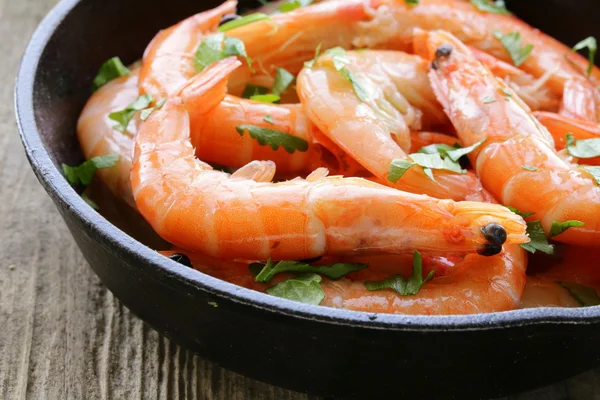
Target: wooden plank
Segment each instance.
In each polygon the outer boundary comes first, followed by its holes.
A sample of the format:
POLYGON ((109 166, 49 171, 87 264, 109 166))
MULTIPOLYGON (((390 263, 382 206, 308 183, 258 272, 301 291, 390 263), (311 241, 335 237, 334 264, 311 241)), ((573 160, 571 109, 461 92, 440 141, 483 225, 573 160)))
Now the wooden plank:
MULTIPOLYGON (((0 399, 215 399, 224 400, 259 399, 296 400, 316 398, 263 384, 222 369, 180 348, 150 329, 127 310, 103 286, 87 265, 50 200, 35 179, 26 161, 16 130, 12 106, 12 88, 18 62, 25 44, 36 25, 54 4, 55 0, 0 0, 0 176, 0 327, 0 399)), ((511 398, 520 400, 547 399, 586 399, 600 398, 599 371, 593 371, 563 383, 511 398)))

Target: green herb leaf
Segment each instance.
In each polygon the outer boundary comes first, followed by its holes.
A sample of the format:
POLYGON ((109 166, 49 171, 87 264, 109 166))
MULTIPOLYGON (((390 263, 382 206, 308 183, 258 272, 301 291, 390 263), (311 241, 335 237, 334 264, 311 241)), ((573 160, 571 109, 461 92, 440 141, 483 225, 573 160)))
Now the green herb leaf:
POLYGON ((368 100, 368 95, 366 91, 351 72, 347 68, 343 68, 339 71, 352 85, 355 93, 360 100, 364 102, 368 100))
POLYGON ((271 92, 275 95, 279 96, 286 91, 286 90, 292 83, 295 79, 294 75, 282 68, 277 68, 275 77, 275 81, 271 92))
POLYGON ((451 171, 456 173, 463 174, 467 172, 461 168, 460 164, 454 161, 449 158, 442 158, 441 154, 432 154, 414 153, 409 155, 410 159, 411 159, 418 165, 424 168, 443 170, 451 171))
POLYGON ((471 0, 471 3, 479 10, 485 12, 507 15, 511 13, 506 9, 505 2, 502 0, 490 1, 492 0, 471 0))
POLYGON ((150 107, 142 110, 140 114, 140 120, 145 121, 154 111, 159 109, 163 106, 166 101, 166 99, 161 99, 154 107, 150 107))
POLYGON ((595 289, 578 284, 559 281, 557 283, 567 290, 572 297, 583 307, 593 306, 600 305, 600 297, 595 289))
POLYGON ((269 124, 274 124, 274 122, 271 116, 269 115, 267 115, 262 119, 266 122, 271 123, 269 124))
POLYGON ((509 101, 508 100, 512 97, 512 94, 510 90, 506 88, 500 88, 499 91, 503 94, 505 95, 505 100, 509 101))
POLYGON ((109 114, 109 118, 119 123, 114 128, 122 132, 126 130, 129 123, 137 111, 140 111, 146 108, 152 103, 153 99, 150 94, 145 94, 140 96, 124 109, 119 111, 113 112, 109 114))
POLYGON ((530 44, 523 47, 521 47, 521 36, 519 32, 511 32, 504 35, 498 31, 494 31, 493 35, 498 39, 509 54, 515 66, 519 66, 525 62, 531 53, 533 49, 533 45, 530 44))
POLYGON ((548 243, 545 233, 539 220, 537 221, 527 222, 527 233, 530 239, 530 242, 525 244, 521 244, 521 247, 530 252, 534 253, 538 250, 548 254, 553 255, 554 253, 554 246, 548 243))
POLYGON ((313 0, 288 0, 288 1, 280 5, 279 10, 283 13, 289 12, 301 7, 303 7, 311 4, 313 0))
POLYGON ((496 102, 497 100, 496 98, 489 96, 487 97, 485 97, 483 101, 484 104, 488 104, 496 102))
POLYGON ((248 131, 249 135, 258 142, 261 146, 269 145, 273 150, 277 150, 281 146, 289 153, 291 154, 297 151, 303 152, 308 150, 308 142, 305 140, 280 131, 270 129, 252 125, 241 125, 236 127, 237 132, 241 135, 246 131, 248 131))
POLYGON ((374 291, 386 289, 392 289, 402 296, 416 295, 419 292, 423 285, 433 277, 435 271, 431 271, 424 280, 422 276, 422 259, 419 252, 415 250, 413 261, 413 273, 411 277, 407 279, 400 275, 396 275, 381 281, 365 281, 364 284, 369 291, 374 291))
POLYGON ((348 58, 344 49, 340 47, 336 47, 331 49, 327 50, 325 54, 331 54, 334 67, 337 71, 341 73, 343 77, 349 81, 352 85, 356 95, 360 100, 364 102, 368 99, 368 93, 362 86, 356 78, 346 67, 350 63, 350 59, 348 58))
POLYGON ((310 273, 300 275, 281 282, 267 289, 266 292, 270 295, 309 304, 319 305, 325 297, 325 294, 320 284, 322 278, 317 274, 310 273))
POLYGON ((263 95, 268 93, 268 89, 266 87, 249 84, 245 87, 245 88, 242 94, 242 98, 250 99, 252 96, 263 95))
POLYGON ((391 163, 388 171, 388 175, 387 179, 391 182, 396 183, 404 174, 409 169, 416 164, 410 161, 399 158, 395 158, 391 163))
POLYGON ((579 166, 579 168, 586 170, 588 173, 592 175, 592 177, 597 185, 600 185, 600 166, 579 166))
POLYGON ((80 183, 83 185, 88 185, 90 184, 97 169, 109 168, 115 166, 116 162, 119 158, 118 155, 112 154, 94 157, 75 167, 62 164, 63 173, 71 185, 76 185, 80 183))
POLYGON ((113 57, 105 62, 100 68, 96 76, 93 81, 92 91, 95 91, 105 84, 114 79, 123 76, 128 76, 131 72, 128 68, 124 66, 119 57, 113 57))
POLYGON ((488 138, 485 138, 480 141, 476 143, 471 146, 463 148, 458 148, 446 151, 446 153, 447 157, 451 159, 453 161, 458 162, 460 158, 469 154, 481 146, 487 139, 488 138))
POLYGON ((568 220, 570 221, 560 222, 554 221, 552 224, 549 234, 549 238, 555 237, 555 236, 559 235, 568 229, 572 227, 578 227, 586 225, 583 222, 575 220, 568 220))
POLYGON ((521 169, 529 171, 537 171, 538 169, 537 167, 524 165, 520 167, 522 168, 521 169))
POLYGON ((586 72, 589 77, 592 72, 595 63, 595 59, 598 47, 597 46, 597 41, 595 37, 590 36, 575 45, 572 49, 572 51, 578 51, 587 48, 588 50, 588 58, 589 62, 588 67, 586 72))
POLYGON ((276 274, 286 272, 292 272, 305 273, 307 272, 319 274, 335 280, 339 279, 349 273, 358 271, 367 268, 368 264, 354 263, 338 263, 326 265, 314 266, 298 261, 281 261, 275 264, 269 259, 266 264, 258 263, 251 265, 259 265, 262 267, 255 277, 256 282, 268 283, 276 274))
POLYGON ((425 146, 418 150, 417 153, 431 154, 435 154, 439 153, 443 157, 448 157, 448 152, 461 148, 460 147, 457 142, 454 146, 452 146, 445 144, 433 144, 425 146))
POLYGON ((320 52, 322 47, 322 43, 319 43, 315 50, 315 57, 311 60, 304 63, 304 67, 308 68, 312 68, 320 55, 320 52))
POLYGON ((264 20, 268 20, 272 19, 267 15, 262 13, 253 13, 255 14, 250 14, 234 20, 228 22, 220 26, 218 29, 219 32, 223 32, 242 26, 256 22, 264 20))
POLYGON ((85 194, 81 194, 81 198, 91 207, 95 210, 99 210, 99 206, 86 195, 85 194))
POLYGON ((525 219, 535 214, 534 212, 522 212, 518 210, 515 208, 508 206, 504 206, 514 213, 520 216, 525 219))
POLYGON ((263 102, 266 103, 276 103, 280 101, 280 97, 278 95, 272 94, 265 94, 263 95, 255 95, 250 97, 250 100, 263 102))
POLYGON ((197 73, 199 73, 207 67, 215 62, 230 56, 237 56, 244 57, 249 66, 251 67, 252 61, 248 56, 243 42, 240 39, 228 37, 223 33, 219 33, 207 37, 199 46, 194 57, 194 66, 197 73))
POLYGON ((571 133, 566 134, 567 151, 569 155, 583 159, 596 157, 600 156, 600 138, 597 138, 581 140, 576 141, 571 133))
POLYGON ((406 5, 411 6, 415 6, 419 4, 419 0, 405 0, 406 5))

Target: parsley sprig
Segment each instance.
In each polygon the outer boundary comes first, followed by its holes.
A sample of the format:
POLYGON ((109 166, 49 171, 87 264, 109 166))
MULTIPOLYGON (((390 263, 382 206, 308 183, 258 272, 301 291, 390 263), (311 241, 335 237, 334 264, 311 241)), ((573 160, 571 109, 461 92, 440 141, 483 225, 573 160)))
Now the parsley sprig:
POLYGON ((218 61, 231 56, 239 56, 244 58, 251 69, 252 61, 248 56, 243 42, 239 39, 226 36, 225 34, 221 32, 207 37, 199 46, 194 57, 194 66, 197 73, 201 72, 203 70, 208 66, 218 61))
POLYGON ((587 48, 588 52, 588 59, 589 63, 586 72, 588 77, 591 75, 595 63, 595 59, 598 48, 597 41, 595 37, 590 36, 576 44, 572 49, 572 51, 579 51, 587 48))
POLYGON ((375 291, 387 289, 392 289, 402 296, 406 296, 415 295, 419 292, 423 285, 431 279, 435 273, 435 271, 430 272, 425 279, 423 279, 422 272, 422 258, 419 252, 415 251, 413 259, 413 270, 412 275, 409 279, 405 279, 402 275, 395 275, 382 281, 365 281, 364 284, 369 291, 375 291))
POLYGON ((121 61, 119 57, 113 57, 103 63, 93 81, 92 91, 95 91, 110 81, 116 78, 129 75, 131 72, 121 61))
POLYGON ((278 150, 281 145, 288 153, 292 154, 296 151, 304 152, 307 151, 309 146, 307 141, 303 139, 277 130, 265 128, 253 125, 241 125, 236 127, 236 131, 242 136, 246 132, 262 146, 268 145, 274 150, 278 150))
POLYGON ((308 273, 293 277, 283 281, 265 290, 269 295, 296 301, 308 304, 319 305, 325 297, 325 294, 320 284, 323 278, 319 275, 314 273, 308 273))
POLYGON ((471 3, 479 10, 485 12, 499 14, 509 15, 510 13, 506 8, 505 2, 502 0, 495 0, 497 1, 489 0, 471 0, 471 3))
POLYGON ((327 277, 334 280, 339 279, 349 273, 359 271, 368 267, 368 264, 356 263, 346 263, 342 262, 333 264, 314 266, 308 264, 300 261, 280 261, 275 264, 270 258, 265 264, 261 263, 251 264, 250 269, 257 272, 255 279, 258 282, 268 283, 275 275, 284 272, 309 273, 316 273, 327 277))
POLYGON ((498 39, 509 54, 515 66, 519 66, 523 64, 527 59, 530 55, 534 47, 531 43, 522 47, 521 43, 522 41, 520 32, 511 32, 503 35, 500 31, 494 31, 493 35, 498 39))
POLYGON ((118 155, 112 154, 94 157, 77 166, 70 166, 62 163, 62 170, 68 182, 72 185, 76 185, 81 184, 86 186, 91 183, 96 170, 101 169, 114 167, 119 158, 118 155))

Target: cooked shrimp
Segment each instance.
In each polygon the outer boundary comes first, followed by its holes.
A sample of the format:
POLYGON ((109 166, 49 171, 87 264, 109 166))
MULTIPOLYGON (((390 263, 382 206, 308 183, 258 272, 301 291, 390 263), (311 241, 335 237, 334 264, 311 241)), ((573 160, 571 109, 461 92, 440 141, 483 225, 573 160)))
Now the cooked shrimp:
MULTIPOLYGON (((139 211, 159 235, 177 246, 217 257, 256 259, 305 259, 325 255, 348 254, 403 253, 418 249, 429 253, 462 254, 478 251, 486 255, 497 254, 502 248, 501 243, 522 243, 528 241, 523 220, 503 207, 491 204, 442 200, 405 193, 358 178, 323 177, 324 173, 318 169, 305 180, 300 179, 279 183, 256 182, 249 179, 233 178, 196 159, 190 140, 189 118, 180 98, 172 98, 141 125, 136 138, 131 180, 134 197, 139 211)), ((181 93, 196 94, 196 104, 210 107, 215 94, 226 90, 226 77, 242 63, 229 57, 214 64, 191 80, 181 93)))
POLYGON ((561 105, 560 113, 565 116, 591 122, 598 122, 599 102, 598 95, 598 91, 595 86, 590 84, 589 80, 583 77, 577 77, 566 82, 563 93, 563 97, 561 105))
POLYGON ((297 90, 308 116, 323 133, 368 170, 389 186, 414 193, 426 194, 434 197, 458 200, 479 200, 488 201, 490 197, 481 186, 476 176, 471 173, 462 174, 440 170, 435 171, 435 181, 428 178, 421 166, 413 166, 395 183, 388 179, 389 167, 395 159, 408 159, 403 148, 410 149, 409 125, 405 121, 405 117, 415 113, 404 95, 409 87, 413 93, 408 92, 411 104, 419 103, 420 108, 434 110, 438 108, 430 87, 413 68, 408 74, 402 66, 407 65, 417 66, 416 70, 424 69, 425 65, 420 59, 400 52, 369 51, 345 53, 349 61, 347 68, 367 94, 365 101, 359 98, 350 82, 335 68, 331 54, 320 56, 312 68, 305 68, 297 79, 297 90), (411 64, 403 60, 407 59, 416 60, 411 64), (393 65, 401 65, 397 70, 393 65))
POLYGON ((114 127, 117 123, 108 117, 111 112, 125 109, 129 105, 138 97, 138 84, 139 68, 134 68, 130 75, 118 78, 105 85, 92 95, 81 113, 77 127, 77 136, 85 159, 110 154, 115 154, 120 156, 114 168, 100 169, 96 173, 99 178, 116 197, 122 198, 131 206, 136 207, 131 193, 129 176, 131 167, 131 157, 133 145, 133 136, 136 132, 140 120, 137 116, 131 120, 125 132, 118 131, 114 127))
POLYGON ((600 190, 586 172, 566 163, 557 155, 552 138, 546 130, 531 113, 526 105, 501 81, 496 78, 477 60, 466 46, 449 33, 438 31, 420 34, 416 44, 417 52, 432 61, 430 79, 435 92, 455 127, 462 145, 469 146, 485 138, 485 143, 469 156, 483 184, 499 201, 525 212, 534 212, 548 234, 553 223, 574 220, 584 222, 584 226, 572 228, 554 238, 558 241, 583 245, 600 245, 600 190))
POLYGON ((600 138, 600 126, 596 123, 570 117, 556 113, 544 112, 535 112, 534 115, 548 130, 551 134, 554 140, 556 149, 561 151, 566 145, 566 135, 570 133, 578 140, 582 140, 600 138))
MULTIPOLYGON (((518 246, 506 246, 505 252, 493 257, 488 257, 472 254, 459 261, 443 276, 437 275, 424 285, 416 295, 401 296, 392 290, 368 291, 364 284, 364 279, 379 279, 383 276, 376 265, 371 265, 366 269, 336 281, 324 277, 320 284, 326 295, 321 305, 330 307, 377 313, 444 315, 467 314, 504 311, 516 308, 520 303, 525 283, 525 267, 527 260, 523 250, 518 246)), ((177 253, 184 253, 190 258, 194 267, 204 273, 244 287, 264 292, 266 288, 288 278, 291 274, 279 274, 268 284, 256 282, 250 274, 246 263, 219 260, 178 249, 161 253, 167 256, 177 253)), ((424 270, 439 270, 440 266, 434 258, 424 270)), ((394 274, 401 273, 410 263, 403 265, 396 264, 394 274)))

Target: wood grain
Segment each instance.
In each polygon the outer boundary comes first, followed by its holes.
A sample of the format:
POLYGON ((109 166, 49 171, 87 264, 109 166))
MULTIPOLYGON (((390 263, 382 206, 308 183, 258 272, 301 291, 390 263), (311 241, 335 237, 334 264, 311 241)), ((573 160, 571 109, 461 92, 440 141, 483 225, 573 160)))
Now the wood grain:
MULTIPOLYGON (((253 399, 301 400, 317 398, 266 385, 227 371, 186 351, 154 332, 127 310, 105 288, 87 265, 54 207, 34 177, 24 156, 15 125, 12 106, 12 89, 18 63, 26 42, 37 24, 54 4, 55 0, 0 0, 0 312, 0 399, 253 399)), ((548 399, 600 399, 600 369, 556 385, 510 398, 519 400, 548 399)))

